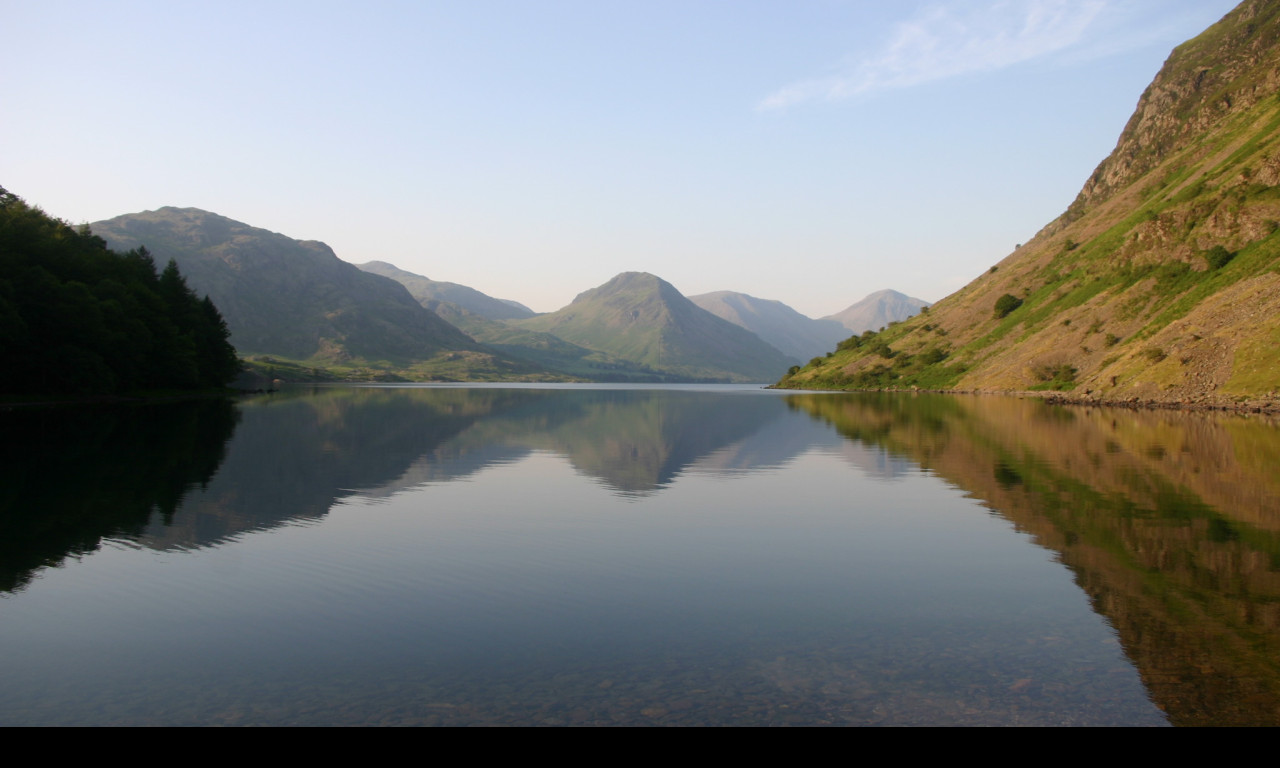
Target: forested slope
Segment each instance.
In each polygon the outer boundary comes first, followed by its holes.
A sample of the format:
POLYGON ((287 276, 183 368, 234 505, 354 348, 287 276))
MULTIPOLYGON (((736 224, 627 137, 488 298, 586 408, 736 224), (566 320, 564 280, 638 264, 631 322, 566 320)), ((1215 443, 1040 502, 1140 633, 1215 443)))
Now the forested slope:
POLYGON ((225 386, 239 371, 239 362, 228 340, 228 328, 211 300, 198 298, 172 261, 160 274, 144 247, 117 254, 85 227, 74 229, 0 187, 0 393, 123 393, 137 390, 215 388, 225 386))

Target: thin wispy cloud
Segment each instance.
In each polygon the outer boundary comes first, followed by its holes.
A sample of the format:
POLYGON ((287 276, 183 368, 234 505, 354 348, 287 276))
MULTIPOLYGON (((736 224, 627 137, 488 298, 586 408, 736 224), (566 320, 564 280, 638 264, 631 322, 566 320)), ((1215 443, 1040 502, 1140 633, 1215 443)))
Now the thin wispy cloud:
POLYGON ((1109 0, 989 0, 982 2, 935 4, 923 9, 911 19, 898 25, 886 44, 870 56, 854 59, 854 64, 831 76, 797 82, 773 92, 756 106, 762 110, 776 110, 811 101, 834 101, 879 91, 899 89, 971 73, 993 71, 1069 49, 1082 41, 1086 32, 1108 5, 1109 0))

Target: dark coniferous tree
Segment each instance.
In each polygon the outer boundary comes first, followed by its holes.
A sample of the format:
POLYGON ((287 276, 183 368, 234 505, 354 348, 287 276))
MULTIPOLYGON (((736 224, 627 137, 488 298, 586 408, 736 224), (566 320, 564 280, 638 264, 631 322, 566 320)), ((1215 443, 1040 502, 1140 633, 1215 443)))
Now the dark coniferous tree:
POLYGON ((0 187, 0 391, 106 393, 158 388, 224 387, 238 373, 239 365, 224 321, 210 300, 197 298, 172 261, 159 276, 149 253, 143 248, 120 255, 107 249, 104 241, 84 227, 77 229, 49 216, 0 187))

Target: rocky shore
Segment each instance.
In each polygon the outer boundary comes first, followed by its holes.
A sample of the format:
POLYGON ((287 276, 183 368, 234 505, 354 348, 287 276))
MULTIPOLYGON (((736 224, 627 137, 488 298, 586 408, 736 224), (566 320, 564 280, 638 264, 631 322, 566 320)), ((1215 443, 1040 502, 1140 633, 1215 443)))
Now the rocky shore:
POLYGON ((796 392, 823 391, 924 393, 940 394, 999 396, 1040 399, 1049 404, 1151 410, 1208 411, 1280 415, 1280 394, 1270 394, 1265 397, 1241 398, 1203 394, 1157 398, 1132 396, 1119 398, 1106 396, 1095 392, 1076 393, 1016 390, 982 390, 970 389, 938 390, 914 388, 895 389, 889 388, 862 390, 833 390, 799 389, 772 386, 766 388, 789 389, 796 392))
POLYGON ((1034 396, 1040 396, 1049 404, 1101 406, 1136 409, 1153 409, 1195 411, 1223 411, 1227 412, 1280 414, 1280 398, 1276 397, 1241 399, 1215 397, 1204 395, 1180 398, 1155 399, 1136 397, 1116 399, 1099 397, 1091 394, 1076 395, 1067 393, 1025 393, 1034 396))

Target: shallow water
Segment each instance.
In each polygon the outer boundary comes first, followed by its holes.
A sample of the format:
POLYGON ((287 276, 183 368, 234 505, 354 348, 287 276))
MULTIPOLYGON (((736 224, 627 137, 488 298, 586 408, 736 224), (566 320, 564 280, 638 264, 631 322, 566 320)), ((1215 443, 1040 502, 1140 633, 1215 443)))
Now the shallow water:
POLYGON ((0 414, 6 452, 0 494, 0 724, 545 724, 549 725, 1276 724, 1280 567, 1280 430, 1257 418, 1054 408, 1032 401, 999 398, 781 393, 741 387, 385 387, 303 389, 233 405, 205 404, 0 414))

